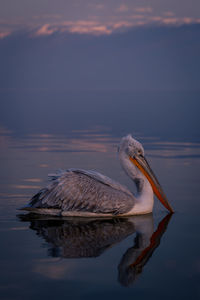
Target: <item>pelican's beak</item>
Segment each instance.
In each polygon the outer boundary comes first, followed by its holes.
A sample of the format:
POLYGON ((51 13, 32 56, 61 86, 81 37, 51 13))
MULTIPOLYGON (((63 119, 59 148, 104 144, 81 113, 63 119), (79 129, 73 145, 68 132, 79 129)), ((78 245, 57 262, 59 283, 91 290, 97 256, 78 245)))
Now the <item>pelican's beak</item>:
POLYGON ((130 161, 139 168, 139 169, 145 176, 148 180, 151 185, 154 192, 157 197, 164 206, 172 213, 174 212, 167 199, 163 191, 161 186, 158 181, 155 175, 151 169, 147 161, 144 156, 140 155, 139 156, 129 157, 130 161))

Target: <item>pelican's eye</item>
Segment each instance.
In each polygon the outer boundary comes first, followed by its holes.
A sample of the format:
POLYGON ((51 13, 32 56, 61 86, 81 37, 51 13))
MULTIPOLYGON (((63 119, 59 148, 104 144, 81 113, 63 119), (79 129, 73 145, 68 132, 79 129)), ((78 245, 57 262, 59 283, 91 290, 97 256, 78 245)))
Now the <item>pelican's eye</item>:
POLYGON ((142 150, 138 150, 138 156, 143 156, 142 150))

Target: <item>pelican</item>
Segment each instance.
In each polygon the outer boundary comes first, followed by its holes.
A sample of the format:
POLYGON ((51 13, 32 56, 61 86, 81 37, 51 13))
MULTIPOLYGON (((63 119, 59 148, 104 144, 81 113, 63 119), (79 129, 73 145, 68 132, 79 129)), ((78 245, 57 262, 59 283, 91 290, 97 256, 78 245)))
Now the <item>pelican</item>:
POLYGON ((96 217, 127 216, 152 213, 154 202, 154 193, 163 205, 172 213, 173 211, 156 177, 150 167, 144 155, 144 150, 142 145, 129 134, 121 139, 118 149, 119 159, 122 167, 126 173, 135 183, 137 191, 135 195, 128 190, 128 188, 109 178, 95 171, 79 169, 71 169, 50 175, 50 183, 33 196, 28 205, 20 209, 40 214, 63 216, 96 217))

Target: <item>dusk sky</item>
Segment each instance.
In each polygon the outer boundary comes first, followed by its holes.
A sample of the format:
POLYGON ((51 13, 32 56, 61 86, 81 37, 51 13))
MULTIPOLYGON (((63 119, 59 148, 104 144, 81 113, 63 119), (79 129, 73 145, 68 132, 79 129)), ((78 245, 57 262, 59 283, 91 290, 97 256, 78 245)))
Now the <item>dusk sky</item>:
POLYGON ((84 89, 107 90, 113 90, 117 89, 130 90, 199 90, 200 82, 199 70, 200 66, 200 0, 123 0, 108 0, 104 1, 90 0, 64 0, 0 0, 0 89, 20 88, 71 89, 80 90, 84 89))
POLYGON ((56 0, 0 0, 0 37, 2 38, 15 31, 24 29, 34 31, 36 35, 49 35, 57 31, 77 33, 110 34, 114 31, 129 28, 133 26, 139 26, 149 24, 156 24, 175 25, 195 23, 200 23, 200 0, 108 0, 56 0))

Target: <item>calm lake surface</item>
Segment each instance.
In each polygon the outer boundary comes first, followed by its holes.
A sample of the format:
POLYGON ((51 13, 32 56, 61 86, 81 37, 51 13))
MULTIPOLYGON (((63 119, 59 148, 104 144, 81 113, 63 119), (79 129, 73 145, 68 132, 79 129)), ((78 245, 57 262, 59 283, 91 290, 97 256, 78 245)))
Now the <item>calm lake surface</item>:
POLYGON ((200 93, 188 92, 72 92, 25 90, 21 91, 0 91, 0 102, 0 238, 1 242, 0 253, 0 299, 7 299, 92 299, 148 299, 197 299, 200 295, 200 186, 199 182, 200 160, 200 140, 199 129, 200 93), (98 220, 92 219, 33 217, 16 209, 25 205, 32 195, 47 183, 47 174, 59 169, 65 169, 74 167, 97 170, 127 186, 134 192, 134 185, 121 169, 117 157, 117 146, 122 136, 129 132, 144 145, 146 155, 161 184, 175 212, 171 217, 155 198, 154 214, 129 218, 98 220))

